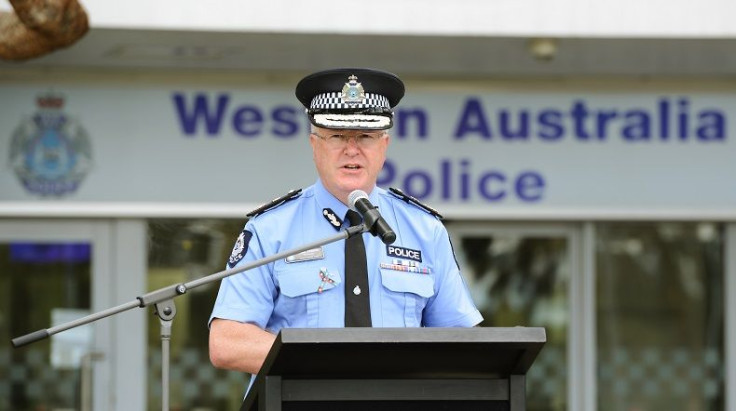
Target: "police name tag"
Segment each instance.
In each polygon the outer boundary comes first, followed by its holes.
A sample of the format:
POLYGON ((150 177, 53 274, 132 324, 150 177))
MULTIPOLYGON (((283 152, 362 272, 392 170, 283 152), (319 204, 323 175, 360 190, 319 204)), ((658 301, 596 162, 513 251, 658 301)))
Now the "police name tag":
POLYGON ((388 256, 413 260, 418 262, 422 262, 421 250, 416 250, 395 246, 387 245, 386 247, 388 256))
POLYGON ((285 262, 290 263, 308 261, 324 259, 324 252, 322 246, 317 248, 313 248, 297 254, 286 257, 285 262))

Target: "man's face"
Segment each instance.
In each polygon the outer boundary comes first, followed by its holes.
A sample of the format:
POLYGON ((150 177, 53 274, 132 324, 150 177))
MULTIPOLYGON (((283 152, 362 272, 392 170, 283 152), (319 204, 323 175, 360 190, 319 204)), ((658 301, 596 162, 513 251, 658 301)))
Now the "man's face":
POLYGON ((310 141, 313 151, 313 157, 320 179, 329 192, 346 204, 348 196, 354 190, 359 189, 369 193, 375 185, 378 175, 384 163, 386 152, 389 142, 389 136, 385 131, 332 129, 315 127, 310 136, 310 141))

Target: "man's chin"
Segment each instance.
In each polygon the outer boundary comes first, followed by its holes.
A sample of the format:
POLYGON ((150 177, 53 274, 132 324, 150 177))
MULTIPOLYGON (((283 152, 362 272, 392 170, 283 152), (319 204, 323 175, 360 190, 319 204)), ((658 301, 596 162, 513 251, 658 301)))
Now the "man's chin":
POLYGON ((351 192, 357 189, 364 190, 367 185, 365 178, 345 178, 340 181, 339 185, 340 189, 347 192, 351 192))
POLYGON ((356 190, 360 190, 365 192, 369 194, 371 190, 372 186, 368 188, 366 184, 347 184, 342 186, 341 187, 341 191, 348 195, 354 191, 356 190))

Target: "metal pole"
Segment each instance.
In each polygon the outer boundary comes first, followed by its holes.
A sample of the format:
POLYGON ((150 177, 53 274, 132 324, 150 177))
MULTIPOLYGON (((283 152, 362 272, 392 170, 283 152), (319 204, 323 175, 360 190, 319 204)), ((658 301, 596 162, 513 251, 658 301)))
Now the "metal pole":
POLYGON ((171 299, 155 304, 155 313, 160 317, 160 331, 162 363, 161 365, 162 403, 162 411, 169 411, 170 407, 170 344, 173 320, 176 314, 176 308, 173 299, 171 299))
POLYGON ((170 394, 169 396, 170 384, 169 379, 170 355, 171 321, 161 320, 161 335, 162 357, 162 411, 169 411, 169 402, 170 394))
POLYGON ((104 354, 100 352, 87 352, 81 359, 81 385, 80 393, 81 401, 81 411, 92 411, 92 403, 93 365, 93 361, 104 359, 104 354))

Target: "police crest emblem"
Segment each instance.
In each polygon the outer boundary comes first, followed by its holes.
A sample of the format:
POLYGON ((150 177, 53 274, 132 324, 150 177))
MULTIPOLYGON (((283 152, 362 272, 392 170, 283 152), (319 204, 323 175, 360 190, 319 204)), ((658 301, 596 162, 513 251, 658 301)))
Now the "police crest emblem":
POLYGON ((365 92, 362 84, 357 81, 358 79, 356 75, 352 75, 348 77, 348 81, 343 87, 341 96, 343 101, 347 103, 363 103, 365 99, 365 92))
POLYGON ((44 196, 62 196, 75 192, 92 166, 92 153, 90 141, 86 132, 80 123, 67 115, 62 111, 64 100, 60 95, 49 93, 37 98, 38 111, 19 125, 12 135, 9 156, 10 165, 26 191, 44 196))
POLYGON ((239 235, 235 243, 227 264, 229 269, 233 268, 240 260, 242 260, 246 253, 247 252, 249 243, 252 237, 252 232, 247 230, 243 230, 239 235))

